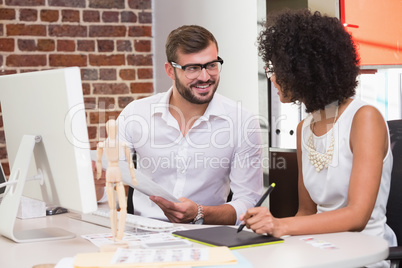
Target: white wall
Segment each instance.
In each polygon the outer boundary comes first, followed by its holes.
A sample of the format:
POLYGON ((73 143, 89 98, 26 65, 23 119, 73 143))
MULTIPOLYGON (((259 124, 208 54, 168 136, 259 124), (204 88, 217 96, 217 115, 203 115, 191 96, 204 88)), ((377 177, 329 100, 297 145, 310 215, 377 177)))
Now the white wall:
POLYGON ((236 101, 241 101, 243 106, 256 114, 259 112, 258 108, 259 104, 258 95, 258 55, 256 43, 257 33, 257 0, 153 0, 152 4, 153 8, 154 63, 154 78, 155 92, 164 92, 173 84, 164 71, 164 64, 166 60, 164 45, 168 34, 174 29, 182 25, 189 24, 197 24, 206 28, 213 33, 218 42, 219 48, 219 55, 224 60, 218 92, 236 101))
POLYGON ((308 0, 308 7, 311 11, 315 11, 317 10, 321 12, 323 14, 325 14, 329 16, 338 17, 339 19, 339 0, 308 0))

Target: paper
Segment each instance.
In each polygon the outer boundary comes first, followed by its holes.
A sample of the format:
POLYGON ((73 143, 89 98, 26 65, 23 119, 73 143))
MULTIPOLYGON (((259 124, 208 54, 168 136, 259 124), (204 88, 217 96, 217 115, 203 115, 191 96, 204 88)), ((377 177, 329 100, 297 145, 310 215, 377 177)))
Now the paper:
MULTIPOLYGON (((197 259, 196 256, 184 258, 181 260, 177 261, 173 259, 162 262, 156 257, 153 262, 136 263, 134 267, 156 267, 161 266, 166 267, 193 266, 226 265, 238 263, 237 262, 236 258, 227 247, 214 247, 212 248, 202 248, 202 253, 205 249, 207 253, 203 253, 203 257, 208 256, 206 260, 197 259)), ((75 259, 74 268, 110 268, 129 267, 133 267, 133 263, 112 263, 112 261, 115 256, 116 252, 99 252, 97 253, 90 253, 78 254, 75 259)), ((143 249, 131 249, 134 254, 143 252, 143 249)), ((195 248, 185 248, 184 250, 191 250, 195 248)), ((153 249, 154 252, 161 249, 153 249)), ((167 249, 173 251, 178 249, 167 249)))
POLYGON ((166 249, 128 249, 118 248, 115 253, 111 261, 112 264, 138 264, 136 265, 155 263, 161 263, 184 262, 205 261, 209 260, 209 250, 206 248, 188 248, 166 249))
POLYGON ((237 259, 237 263, 235 264, 224 265, 208 266, 201 266, 198 268, 252 268, 254 267, 252 263, 248 260, 236 250, 233 250, 231 251, 236 258, 237 259))
MULTIPOLYGON (((226 265, 217 265, 199 266, 199 268, 251 268, 254 266, 247 259, 238 252, 236 250, 232 251, 231 251, 236 258, 237 259, 237 263, 233 263, 226 265)), ((64 258, 58 262, 55 268, 74 268, 74 262, 75 258, 73 257, 67 257, 69 258, 64 258)))
MULTIPOLYGON (((138 231, 134 232, 126 230, 124 234, 123 241, 127 243, 130 248, 142 246, 141 245, 146 242, 156 242, 177 241, 182 239, 176 237, 171 234, 173 231, 180 230, 185 230, 184 227, 178 226, 175 230, 159 232, 153 231, 138 231)), ((100 247, 108 245, 112 245, 114 242, 112 233, 100 233, 96 234, 81 235, 81 237, 88 240, 98 247, 100 247)))
MULTIPOLYGON (((120 159, 119 164, 121 171, 123 183, 132 187, 146 195, 149 196, 153 195, 162 197, 169 201, 174 202, 181 202, 177 198, 163 188, 158 184, 153 181, 153 180, 142 173, 139 169, 135 169, 135 174, 137 182, 137 185, 134 186, 131 181, 131 177, 127 161, 121 160, 120 159)), ((104 153, 102 159, 102 167, 106 168, 108 166, 108 162, 104 153)), ((91 159, 96 162, 97 156, 97 151, 92 149, 91 154, 91 159)))

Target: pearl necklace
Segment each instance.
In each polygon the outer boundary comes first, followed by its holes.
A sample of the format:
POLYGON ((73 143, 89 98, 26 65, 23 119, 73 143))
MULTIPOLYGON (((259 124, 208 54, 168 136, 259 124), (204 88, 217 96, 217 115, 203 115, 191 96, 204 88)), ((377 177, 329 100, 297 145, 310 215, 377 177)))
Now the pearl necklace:
MULTIPOLYGON (((334 135, 334 127, 335 123, 338 113, 338 106, 337 106, 333 124, 333 126, 331 134, 331 138, 329 146, 325 153, 321 153, 316 151, 313 141, 313 128, 312 128, 310 136, 308 140, 308 145, 307 143, 309 153, 308 154, 308 159, 309 157, 310 162, 315 168, 318 173, 324 168, 328 168, 329 165, 332 161, 334 150, 334 142, 335 144, 334 135)), ((314 123, 313 119, 310 125, 314 124, 314 123)))

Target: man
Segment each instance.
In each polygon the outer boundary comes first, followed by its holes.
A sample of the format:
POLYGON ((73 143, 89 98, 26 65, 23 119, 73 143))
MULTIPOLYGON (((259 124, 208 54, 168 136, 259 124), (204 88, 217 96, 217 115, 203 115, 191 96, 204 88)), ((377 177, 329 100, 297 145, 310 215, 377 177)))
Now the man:
POLYGON ((239 104, 216 93, 220 78, 220 72, 223 61, 218 55, 218 45, 213 35, 202 27, 193 25, 180 27, 170 33, 167 39, 165 71, 174 84, 167 92, 132 102, 123 110, 118 119, 120 140, 128 145, 137 156, 137 170, 154 181, 181 201, 171 202, 159 196, 147 196, 136 189, 133 198, 135 214, 180 223, 239 224, 238 216, 255 205, 263 189, 261 160, 262 146, 258 118, 241 108, 239 104), (226 202, 231 189, 233 193, 232 201, 226 202))

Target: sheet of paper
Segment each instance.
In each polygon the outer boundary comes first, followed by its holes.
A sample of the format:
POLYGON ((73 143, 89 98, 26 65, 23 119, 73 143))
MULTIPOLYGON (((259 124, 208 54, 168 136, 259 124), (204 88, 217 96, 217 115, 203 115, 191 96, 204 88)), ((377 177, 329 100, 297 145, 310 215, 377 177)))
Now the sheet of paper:
POLYGON ((184 262, 190 262, 205 261, 209 260, 209 248, 188 248, 166 249, 128 249, 118 248, 115 253, 111 261, 112 264, 140 264, 161 263, 184 262))
MULTIPOLYGON (((196 266, 217 265, 224 264, 228 265, 237 263, 236 257, 232 253, 227 247, 210 247, 206 248, 202 248, 208 251, 207 255, 209 259, 205 260, 196 260, 197 256, 189 257, 193 260, 184 260, 188 258, 188 256, 181 261, 173 261, 159 262, 158 257, 152 262, 145 262, 140 264, 136 264, 135 267, 157 267, 161 266, 166 267, 192 266, 196 266)), ((97 252, 95 253, 88 253, 78 254, 75 258, 74 264, 74 268, 93 268, 97 267, 104 268, 132 267, 134 265, 131 263, 119 263, 113 264, 112 261, 116 253, 112 252, 97 252)), ((143 252, 143 249, 131 249, 134 251, 143 252)), ((152 250, 158 250, 157 248, 152 250)), ((153 256, 159 256, 157 254, 153 256)), ((191 248, 190 250, 195 248, 191 248)))
MULTIPOLYGON (((234 250, 231 251, 236 258, 238 263, 234 264, 223 265, 209 266, 211 265, 205 266, 198 266, 196 267, 203 268, 252 268, 253 266, 247 259, 238 252, 234 250)), ((75 258, 73 257, 67 257, 69 258, 64 258, 57 263, 55 267, 56 268, 74 268, 74 262, 75 258)), ((181 266, 182 268, 186 267, 191 268, 191 266, 181 266)))
MULTIPOLYGON (((154 195, 155 196, 159 196, 164 198, 172 202, 181 202, 177 198, 163 188, 158 184, 156 183, 150 178, 145 175, 138 169, 135 170, 136 179, 137 181, 137 185, 133 185, 131 182, 131 178, 129 169, 128 164, 125 160, 121 160, 119 163, 122 175, 122 179, 125 184, 130 186, 143 193, 148 196, 154 195)), ((108 165, 108 161, 104 153, 102 159, 102 166, 106 169, 108 165)), ((96 162, 97 155, 97 151, 92 149, 91 154, 91 159, 96 162)))
MULTIPOLYGON (((130 248, 140 247, 144 242, 163 242, 167 241, 182 240, 172 235, 172 232, 178 230, 185 230, 185 227, 179 226, 173 230, 160 232, 152 231, 136 231, 138 232, 130 231, 125 231, 123 239, 124 242, 127 242, 130 248)), ((110 245, 114 243, 113 237, 111 233, 99 233, 95 234, 82 235, 81 237, 88 240, 99 248, 103 246, 110 245)))

